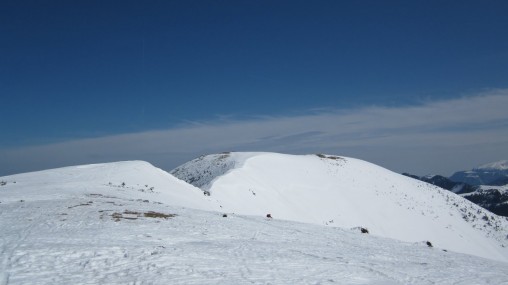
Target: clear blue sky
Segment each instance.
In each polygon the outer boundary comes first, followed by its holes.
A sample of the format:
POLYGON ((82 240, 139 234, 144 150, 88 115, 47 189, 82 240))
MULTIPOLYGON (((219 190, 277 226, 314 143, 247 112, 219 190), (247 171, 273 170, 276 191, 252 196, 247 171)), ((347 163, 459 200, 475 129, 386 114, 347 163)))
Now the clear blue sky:
POLYGON ((188 121, 205 121, 225 117, 240 119, 259 115, 280 116, 299 114, 316 109, 344 109, 375 105, 388 106, 407 106, 430 100, 446 100, 485 90, 508 88, 508 1, 230 1, 3 1, 0 5, 0 129, 0 148, 9 149, 78 139, 172 128, 188 121))

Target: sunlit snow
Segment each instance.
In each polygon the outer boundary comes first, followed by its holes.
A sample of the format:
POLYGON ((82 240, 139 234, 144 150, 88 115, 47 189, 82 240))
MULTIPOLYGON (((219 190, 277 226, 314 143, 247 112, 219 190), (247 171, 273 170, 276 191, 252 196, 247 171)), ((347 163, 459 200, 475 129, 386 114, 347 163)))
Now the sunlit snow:
MULTIPOLYGON (((390 225, 376 225, 376 217, 369 223, 366 214, 349 225, 367 226, 372 234, 363 234, 358 230, 342 226, 340 218, 328 225, 320 224, 319 219, 305 223, 290 221, 299 205, 289 198, 298 196, 309 203, 304 212, 325 213, 315 205, 316 199, 304 193, 283 195, 287 188, 271 197, 286 199, 287 216, 273 206, 285 205, 281 200, 248 215, 242 215, 240 210, 251 211, 250 203, 262 205, 254 200, 269 201, 264 196, 288 179, 282 175, 273 180, 256 180, 283 167, 293 169, 300 165, 302 159, 309 165, 297 175, 305 179, 305 172, 326 170, 330 173, 319 177, 328 183, 345 167, 333 166, 341 161, 313 156, 289 157, 273 154, 266 156, 239 154, 232 167, 208 180, 210 196, 203 195, 203 190, 190 185, 147 163, 136 161, 71 167, 4 177, 0 177, 0 235, 1 246, 0 284, 487 284, 508 284, 507 263, 455 252, 441 245, 438 239, 432 240, 423 235, 418 241, 406 242, 382 236, 381 229, 390 230, 390 225), (250 171, 253 175, 246 185, 256 185, 255 195, 238 185, 238 192, 255 198, 242 201, 242 194, 226 199, 228 177, 247 178, 245 171, 250 171), (268 156, 271 164, 260 167, 268 156), (225 187, 223 195, 217 186, 222 183, 225 187), (265 218, 268 209, 274 218, 265 218), (433 247, 426 245, 427 240, 432 241, 433 247), (239 203, 237 208, 231 208, 235 202, 239 203)), ((501 233, 504 229, 497 232, 478 231, 478 244, 487 243, 486 250, 498 245, 500 254, 489 258, 504 257, 496 233, 501 233)), ((360 166, 375 177, 395 183, 390 175, 365 162, 347 159, 355 168, 360 166)), ((460 209, 453 206, 441 211, 429 206, 431 200, 412 204, 431 210, 438 214, 460 213, 460 209)), ((390 188, 384 192, 380 184, 374 184, 382 195, 369 198, 381 203, 397 197, 390 188)), ((329 201, 335 201, 338 207, 342 207, 338 194, 315 190, 316 195, 331 194, 321 198, 325 210, 329 201)), ((452 218, 452 228, 460 234, 469 222, 463 225, 452 218)), ((435 193, 437 189, 414 189, 422 193, 435 193)), ((384 223, 398 223, 398 220, 383 219, 384 223)), ((364 176, 347 172, 357 179, 364 176)), ((366 192, 361 192, 362 199, 367 199, 366 192)), ((377 209, 373 201, 366 203, 377 209)), ((446 202, 434 202, 445 207, 446 202)), ((365 207, 356 205, 364 212, 365 207)))

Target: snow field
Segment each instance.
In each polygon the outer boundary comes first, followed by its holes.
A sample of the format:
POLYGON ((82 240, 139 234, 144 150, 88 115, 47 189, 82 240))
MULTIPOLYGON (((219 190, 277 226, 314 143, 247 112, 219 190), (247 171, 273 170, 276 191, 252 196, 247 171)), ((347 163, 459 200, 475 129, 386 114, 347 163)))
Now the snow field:
POLYGON ((447 252, 418 243, 405 243, 340 229, 252 216, 241 216, 230 214, 225 219, 218 213, 195 210, 149 202, 113 197, 111 192, 101 192, 103 196, 87 194, 55 201, 10 202, 1 204, 0 223, 2 227, 2 284, 502 284, 508 282, 507 264, 471 256, 447 252), (115 220, 111 214, 127 211, 142 213, 151 211, 177 215, 169 219, 143 217, 115 220))
POLYGON ((498 238, 503 234, 505 224, 496 220, 488 229, 482 219, 465 221, 461 215, 477 209, 448 193, 421 183, 416 183, 368 163, 348 158, 334 159, 311 156, 287 156, 275 154, 233 154, 229 157, 235 166, 216 176, 207 176, 210 196, 203 195, 203 190, 186 183, 147 163, 138 161, 70 167, 31 173, 1 177, 0 196, 0 285, 11 284, 508 284, 506 263, 480 257, 452 252, 453 248, 443 246, 439 240, 421 237, 409 243, 380 237, 384 230, 389 231, 392 224, 404 222, 430 223, 428 219, 449 221, 449 230, 459 235, 445 238, 460 243, 462 238, 478 253, 485 254, 496 248, 498 256, 504 257, 498 238), (372 234, 362 234, 349 227, 367 226, 372 234), (474 230, 479 235, 463 236, 463 228, 474 230), (427 247, 425 240, 431 240, 435 247, 427 247), (264 218, 269 211, 275 219, 264 218), (400 215, 401 219, 393 220, 393 215, 400 215))

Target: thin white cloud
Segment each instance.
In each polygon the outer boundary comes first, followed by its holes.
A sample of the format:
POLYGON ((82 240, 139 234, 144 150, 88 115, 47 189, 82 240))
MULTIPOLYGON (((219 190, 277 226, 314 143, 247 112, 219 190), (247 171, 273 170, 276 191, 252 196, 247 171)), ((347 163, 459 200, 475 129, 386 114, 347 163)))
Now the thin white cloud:
POLYGON ((71 141, 48 145, 0 151, 0 172, 9 173, 75 164, 133 159, 147 160, 164 168, 169 169, 200 154, 230 150, 245 151, 273 151, 295 153, 306 153, 325 152, 358 157, 377 163, 397 171, 411 171, 422 174, 432 171, 447 174, 451 171, 493 160, 508 158, 508 90, 503 89, 463 98, 433 102, 425 102, 416 106, 394 107, 373 106, 348 110, 325 111, 306 115, 271 117, 264 116, 247 120, 236 120, 228 118, 210 122, 191 122, 177 128, 71 141))

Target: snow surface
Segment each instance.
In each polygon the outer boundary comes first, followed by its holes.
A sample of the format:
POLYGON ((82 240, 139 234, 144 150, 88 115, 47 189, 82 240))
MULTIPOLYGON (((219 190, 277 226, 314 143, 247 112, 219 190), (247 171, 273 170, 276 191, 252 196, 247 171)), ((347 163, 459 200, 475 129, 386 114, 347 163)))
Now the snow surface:
POLYGON ((223 211, 240 214, 260 216, 269 213, 275 218, 345 228, 365 227, 374 235, 410 242, 430 241, 438 247, 502 261, 508 261, 508 222, 504 217, 500 217, 448 191, 427 183, 421 182, 358 159, 325 155, 311 155, 301 156, 270 153, 231 153, 223 156, 221 160, 232 166, 223 171, 222 164, 216 161, 217 155, 199 158, 199 163, 192 161, 172 171, 174 175, 189 182, 200 181, 201 187, 211 194, 210 198, 218 203, 223 211), (200 179, 201 173, 206 173, 206 179, 200 179), (215 170, 219 166, 221 171, 215 170))
POLYGON ((508 284, 507 263, 446 251, 436 247, 431 248, 422 243, 407 243, 338 228, 265 218, 260 216, 246 216, 229 213, 225 218, 219 212, 204 211, 180 207, 213 208, 215 204, 199 190, 144 162, 124 162, 118 163, 72 167, 5 177, 1 177, 0 196, 0 284, 295 284, 508 284))
POLYGON ((115 196, 133 198, 144 198, 148 192, 159 201, 172 205, 208 210, 216 210, 209 201, 204 199, 202 190, 180 180, 166 172, 142 161, 128 161, 122 162, 76 166, 2 177, 0 179, 7 184, 0 190, 9 189, 14 189, 14 191, 1 191, 1 203, 18 201, 22 199, 26 201, 36 200, 56 200, 76 195, 78 193, 94 193, 98 190, 116 192, 115 196), (16 189, 22 189, 22 192, 17 192, 16 189))
MULTIPOLYGON (((508 192, 508 185, 500 186, 483 185, 479 185, 480 189, 479 191, 492 190, 496 190, 500 192, 502 194, 508 192)), ((476 192, 471 192, 474 193, 476 192)))

